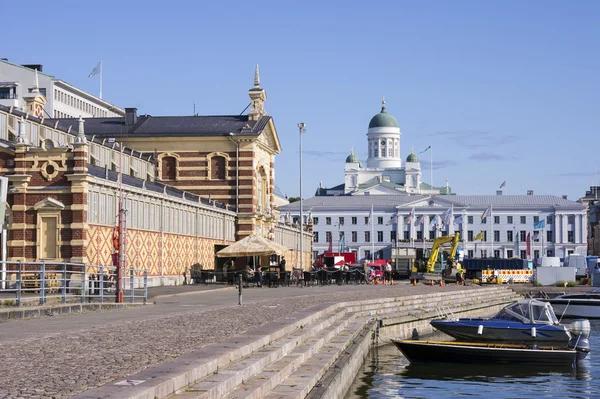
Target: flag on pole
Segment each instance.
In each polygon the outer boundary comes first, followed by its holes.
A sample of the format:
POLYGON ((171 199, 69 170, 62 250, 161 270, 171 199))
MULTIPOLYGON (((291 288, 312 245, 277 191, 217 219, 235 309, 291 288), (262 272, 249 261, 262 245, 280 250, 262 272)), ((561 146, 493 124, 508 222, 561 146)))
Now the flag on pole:
POLYGON ((452 208, 448 208, 441 216, 441 219, 444 224, 449 225, 450 223, 450 219, 453 213, 452 208))
POLYGON ((408 224, 412 222, 414 218, 414 207, 409 213, 405 221, 405 224, 408 224))
POLYGON ((417 221, 415 224, 418 225, 423 225, 424 223, 424 216, 421 216, 417 221))
POLYGON ((506 179, 500 186, 499 188, 501 189, 506 186, 507 182, 506 179))
POLYGON ((101 60, 88 76, 88 78, 94 77, 95 76, 101 73, 102 66, 102 62, 101 60))
POLYGON ((519 257, 519 238, 521 238, 517 235, 513 234, 514 244, 514 257, 519 257))
POLYGON ((476 235, 473 239, 473 241, 483 240, 484 238, 485 233, 486 232, 482 231, 476 235))
POLYGON ((541 220, 539 221, 533 225, 533 228, 536 229, 544 229, 545 227, 545 220, 541 220))
POLYGON ((463 223, 463 219, 462 215, 457 216, 454 220, 454 224, 458 224, 463 223))
POLYGON ((481 220, 484 221, 489 214, 491 210, 489 209, 491 208, 487 208, 482 214, 481 216, 481 220))
POLYGON ((534 230, 533 236, 533 240, 534 242, 538 242, 539 241, 540 233, 540 232, 536 230, 535 232, 534 230))
POLYGON ((329 245, 328 248, 328 252, 330 252, 331 254, 332 250, 332 235, 330 235, 329 245))
POLYGON ((427 148, 420 152, 418 153, 421 154, 431 149, 431 145, 430 144, 427 148))
POLYGON ((437 225, 437 215, 434 215, 430 222, 430 224, 437 225))
POLYGON ((526 242, 526 254, 528 258, 530 256, 531 248, 531 237, 529 232, 527 233, 526 242))
POLYGON ((343 233, 340 238, 339 248, 339 252, 344 252, 345 244, 345 236, 343 233))

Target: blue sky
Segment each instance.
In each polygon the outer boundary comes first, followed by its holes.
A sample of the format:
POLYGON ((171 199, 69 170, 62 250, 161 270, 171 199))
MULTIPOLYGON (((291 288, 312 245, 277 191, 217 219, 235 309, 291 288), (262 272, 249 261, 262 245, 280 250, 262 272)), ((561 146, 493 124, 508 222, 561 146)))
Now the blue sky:
MULTIPOLYGON (((297 122, 304 121, 309 126, 303 140, 303 197, 311 197, 320 181, 327 187, 342 183, 344 160, 353 147, 363 161, 366 157, 366 133, 369 119, 380 110, 381 95, 386 94, 387 110, 397 118, 402 132, 401 157, 433 145, 434 184, 441 185, 447 180, 458 194, 493 194, 503 181, 508 180, 508 193, 568 194, 571 199, 579 198, 595 181, 599 158, 600 93, 600 1, 461 1, 293 2, 113 1, 89 2, 73 1, 49 2, 37 0, 29 2, 26 10, 15 1, 2 5, 4 15, 31 15, 33 19, 6 18, 2 27, 5 35, 0 56, 16 63, 42 63, 45 71, 93 93, 98 93, 98 80, 86 78, 101 58, 104 65, 104 98, 122 107, 137 107, 139 112, 155 115, 192 115, 194 102, 200 115, 239 114, 248 104, 247 90, 251 87, 255 63, 260 65, 262 86, 267 90, 266 110, 275 120, 283 150, 276 158, 276 184, 287 196, 299 195, 297 122)), ((429 182, 429 155, 421 156, 425 182, 429 182)))

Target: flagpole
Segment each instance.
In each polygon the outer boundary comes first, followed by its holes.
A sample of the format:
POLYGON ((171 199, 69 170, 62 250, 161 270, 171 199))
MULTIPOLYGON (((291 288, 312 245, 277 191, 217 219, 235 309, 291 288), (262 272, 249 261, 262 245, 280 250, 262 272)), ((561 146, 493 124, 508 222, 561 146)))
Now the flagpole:
POLYGON ((102 99, 102 77, 103 71, 102 60, 100 60, 100 87, 99 98, 102 99))
POLYGON ((373 218, 374 220, 373 203, 371 206, 371 243, 372 245, 371 258, 372 263, 374 260, 374 223, 373 218))
POLYGON ((432 191, 434 187, 433 179, 433 175, 432 158, 432 152, 433 150, 431 145, 430 148, 430 171, 431 187, 432 191))
POLYGON ((492 217, 493 211, 493 207, 491 203, 490 206, 490 226, 491 244, 491 252, 490 257, 493 258, 494 258, 494 240, 492 227, 493 221, 493 215, 492 217))

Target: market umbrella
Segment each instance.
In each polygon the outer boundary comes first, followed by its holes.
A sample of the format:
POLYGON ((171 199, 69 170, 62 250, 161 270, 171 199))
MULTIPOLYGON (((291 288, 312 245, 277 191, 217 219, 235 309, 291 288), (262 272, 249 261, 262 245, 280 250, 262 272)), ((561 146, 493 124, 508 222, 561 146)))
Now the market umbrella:
POLYGON ((258 235, 250 235, 232 244, 216 253, 216 257, 232 257, 255 256, 271 255, 274 254, 281 255, 287 248, 284 247, 258 235))

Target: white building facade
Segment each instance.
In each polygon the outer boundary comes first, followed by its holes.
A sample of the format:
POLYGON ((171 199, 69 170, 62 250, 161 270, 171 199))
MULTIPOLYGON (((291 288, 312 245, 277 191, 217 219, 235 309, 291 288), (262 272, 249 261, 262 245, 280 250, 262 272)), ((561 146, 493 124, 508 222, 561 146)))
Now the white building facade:
MULTIPOLYGON (((542 256, 564 257, 570 253, 586 253, 587 243, 587 218, 586 207, 576 202, 560 197, 549 195, 501 195, 435 196, 377 195, 347 196, 317 196, 303 201, 304 209, 313 220, 313 251, 315 255, 328 250, 330 240, 333 251, 355 251, 358 259, 390 259, 392 247, 416 247, 418 255, 423 250, 430 249, 436 237, 453 234, 459 232, 465 257, 478 258, 483 257, 536 259, 542 256), (544 221, 544 228, 534 228, 540 221, 544 221), (527 240, 529 236, 530 251, 527 255, 527 240), (483 235, 482 239, 475 240, 478 234, 483 235), (487 211, 487 217, 481 217, 487 211)), ((293 218, 299 218, 299 202, 280 207, 282 214, 288 213, 293 218)))
POLYGON ((33 115, 40 118, 76 118, 80 116, 84 118, 105 117, 121 117, 125 115, 125 110, 114 105, 50 75, 42 72, 42 65, 20 65, 9 62, 5 59, 0 59, 0 105, 11 107, 26 111, 27 98, 40 92, 45 98, 45 103, 39 115, 33 115))

